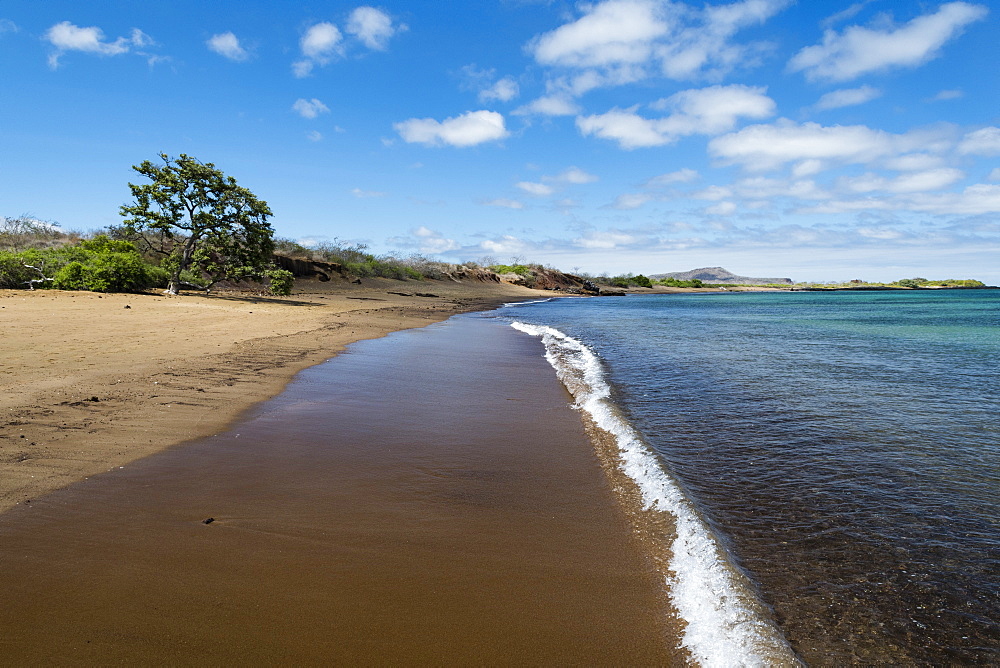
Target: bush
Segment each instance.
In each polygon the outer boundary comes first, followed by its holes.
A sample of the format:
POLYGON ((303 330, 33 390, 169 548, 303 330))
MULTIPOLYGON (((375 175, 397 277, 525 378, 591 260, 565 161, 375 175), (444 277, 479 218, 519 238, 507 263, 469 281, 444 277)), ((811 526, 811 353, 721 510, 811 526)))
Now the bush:
POLYGON ((70 290, 88 290, 100 292, 124 292, 141 290, 159 283, 165 270, 152 267, 145 262, 131 243, 100 235, 75 245, 52 248, 30 248, 17 253, 0 253, 0 286, 11 288, 22 288, 33 286, 70 290))

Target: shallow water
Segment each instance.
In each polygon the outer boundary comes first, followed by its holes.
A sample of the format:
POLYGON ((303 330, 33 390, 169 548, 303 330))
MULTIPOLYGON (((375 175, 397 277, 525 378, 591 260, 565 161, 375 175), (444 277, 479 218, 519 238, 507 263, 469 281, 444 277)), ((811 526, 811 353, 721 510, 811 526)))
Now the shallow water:
POLYGON ((500 317, 553 328, 583 343, 601 358, 616 407, 650 448, 726 553, 741 569, 798 655, 812 664, 875 663, 1000 663, 1000 361, 1000 291, 984 291, 700 294, 556 301, 504 309, 500 317))

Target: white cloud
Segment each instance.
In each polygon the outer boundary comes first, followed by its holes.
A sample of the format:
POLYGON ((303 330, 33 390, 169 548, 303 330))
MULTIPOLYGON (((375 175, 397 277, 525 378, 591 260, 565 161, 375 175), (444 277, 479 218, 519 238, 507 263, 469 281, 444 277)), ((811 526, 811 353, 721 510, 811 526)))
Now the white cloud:
POLYGON ((945 101, 963 98, 965 93, 961 90, 955 89, 940 90, 936 95, 931 98, 930 101, 945 101))
POLYGON ((320 114, 329 113, 329 108, 322 102, 315 98, 308 100, 300 98, 292 105, 292 109, 304 118, 311 119, 317 118, 320 114))
POLYGON ((736 212, 737 208, 736 204, 730 201, 723 201, 705 208, 704 212, 709 215, 718 216, 729 216, 736 212))
POLYGON ((394 128, 407 143, 421 143, 427 145, 438 145, 445 144, 458 147, 467 147, 491 141, 498 141, 508 136, 503 116, 496 112, 480 110, 467 112, 459 116, 439 121, 429 118, 415 118, 394 124, 394 128))
POLYGON ((940 166, 942 162, 941 156, 935 156, 924 153, 910 153, 887 159, 884 163, 887 168, 897 171, 920 171, 932 169, 940 166))
POLYGON ((485 206, 489 206, 514 209, 517 210, 525 209, 525 204, 519 201, 506 198, 498 198, 496 199, 489 200, 481 202, 485 206))
POLYGON ((357 188, 353 188, 351 192, 355 197, 360 199, 371 198, 379 198, 386 197, 388 193, 379 191, 368 191, 357 188))
POLYGON ((514 185, 525 192, 535 196, 545 196, 550 195, 555 191, 552 187, 541 183, 529 182, 519 182, 514 185))
POLYGON ((1000 155, 1000 128, 990 126, 966 134, 958 147, 959 152, 963 154, 971 154, 991 156, 1000 155))
POLYGON ((322 141, 323 135, 319 131, 313 130, 306 134, 306 136, 309 141, 316 142, 322 141))
POLYGON ((15 33, 19 31, 19 28, 14 22, 4 18, 0 18, 0 34, 7 33, 15 33))
POLYGON ((646 193, 625 193, 616 197, 610 208, 621 210, 633 210, 639 208, 648 202, 654 199, 653 195, 646 193))
POLYGON ((385 50, 389 39, 394 35, 408 28, 404 25, 393 26, 391 17, 381 10, 368 6, 362 6, 357 8, 351 13, 345 30, 359 39, 369 48, 375 50, 385 50))
POLYGON ((489 253, 504 254, 517 254, 532 250, 535 247, 532 244, 512 235, 503 235, 499 238, 486 240, 480 243, 480 249, 489 253))
POLYGON ((513 78, 508 76, 501 79, 496 82, 491 86, 481 91, 478 96, 480 101, 484 102, 497 100, 498 101, 507 102, 513 99, 519 95, 519 87, 517 83, 513 78))
POLYGON ((857 88, 836 90, 823 95, 813 107, 818 110, 826 110, 858 105, 862 104, 882 96, 882 91, 876 88, 866 85, 857 88))
POLYGON ((602 85, 612 85, 643 79, 657 72, 674 79, 687 79, 703 76, 718 76, 751 59, 750 54, 755 48, 735 44, 730 40, 741 29, 764 21, 789 4, 788 0, 746 0, 725 5, 696 9, 688 5, 660 0, 608 0, 583 6, 584 16, 537 37, 526 47, 540 64, 554 67, 602 70, 602 85))
POLYGON ((684 168, 677 171, 664 174, 653 177, 646 181, 643 185, 647 187, 660 187, 676 183, 688 183, 698 179, 699 175, 697 171, 688 168, 684 168))
POLYGON ((308 28, 300 40, 300 48, 304 58, 293 63, 293 71, 296 77, 301 78, 308 76, 316 65, 327 65, 336 55, 342 55, 342 35, 340 31, 334 24, 327 22, 320 22, 308 28))
POLYGON ((567 94, 555 94, 541 97, 534 100, 528 104, 518 108, 513 113, 517 115, 537 114, 548 116, 567 116, 579 113, 580 107, 567 94))
POLYGON ((247 50, 243 48, 235 34, 231 32, 217 34, 212 36, 206 43, 209 49, 218 54, 226 58, 235 62, 243 62, 249 59, 249 54, 247 50))
POLYGON ((1000 185, 975 184, 966 188, 959 193, 923 194, 914 196, 908 208, 917 211, 951 215, 976 215, 994 213, 1000 213, 1000 185))
POLYGON ((615 109, 604 114, 577 118, 577 125, 583 136, 594 135, 602 138, 616 140, 623 149, 660 146, 674 142, 680 137, 695 134, 718 134, 732 129, 740 117, 759 119, 774 115, 775 103, 763 93, 765 89, 739 85, 729 85, 682 91, 668 98, 658 101, 653 107, 673 109, 675 113, 661 119, 646 119, 635 113, 635 108, 625 110, 615 109))
POLYGON ((790 61, 788 66, 791 71, 803 71, 809 80, 846 81, 866 73, 902 67, 916 67, 936 57, 944 44, 962 31, 965 26, 986 16, 988 11, 985 6, 959 2, 952 2, 941 6, 936 13, 921 15, 899 28, 883 29, 849 26, 841 33, 831 30, 825 31, 822 43, 801 49, 790 61))
POLYGON ((889 179, 873 173, 869 173, 855 177, 844 178, 839 181, 839 187, 850 192, 863 193, 882 192, 902 194, 939 190, 952 185, 965 177, 964 173, 960 170, 952 168, 939 168, 928 170, 908 173, 889 179))
POLYGON ((833 161, 840 163, 865 163, 894 153, 898 143, 898 136, 863 126, 824 126, 814 123, 798 125, 783 119, 776 124, 749 126, 737 132, 714 138, 709 142, 709 153, 727 164, 741 164, 748 169, 764 170, 776 168, 786 163, 807 160, 833 161))
POLYGON ((141 48, 153 44, 153 40, 139 29, 133 29, 129 37, 120 37, 112 42, 105 41, 103 31, 97 27, 80 27, 68 21, 63 21, 52 26, 45 34, 45 39, 57 50, 48 57, 49 66, 53 69, 58 67, 60 55, 68 51, 78 51, 103 56, 118 55, 130 52, 134 48, 141 48))
POLYGON ((544 176, 543 180, 560 183, 573 184, 577 185, 595 182, 599 180, 598 176, 585 172, 577 167, 573 166, 554 176, 544 176))
POLYGON ((606 231, 592 231, 588 232, 584 235, 573 240, 572 243, 582 248, 593 249, 609 250, 623 246, 628 246, 633 244, 640 239, 633 234, 612 230, 606 231))
POLYGON ((991 181, 1000 181, 1000 167, 992 169, 987 179, 991 181))
POLYGON ((588 7, 588 13, 577 20, 537 37, 529 47, 538 62, 547 65, 587 67, 627 63, 642 63, 651 57, 653 39, 667 35, 671 27, 666 21, 659 3, 642 0, 609 0, 588 7))

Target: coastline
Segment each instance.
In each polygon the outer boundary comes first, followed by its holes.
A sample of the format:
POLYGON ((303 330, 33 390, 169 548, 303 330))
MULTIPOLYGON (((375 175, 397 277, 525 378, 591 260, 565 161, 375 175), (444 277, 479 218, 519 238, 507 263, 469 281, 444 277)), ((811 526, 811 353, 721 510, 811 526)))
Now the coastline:
POLYGON ((421 284, 370 278, 362 285, 300 281, 291 297, 281 298, 223 293, 212 295, 111 294, 53 291, 0 290, 0 420, 0 513, 89 476, 113 469, 184 442, 220 432, 251 407, 278 394, 299 371, 329 359, 350 343, 441 321, 457 313, 491 309, 509 301, 548 297, 552 294, 507 284, 437 282, 421 284))
POLYGON ((229 431, 173 448, 19 506, 2 517, 0 555, 5 567, 0 584, 8 605, 0 615, 8 658, 33 661, 72 657, 75 662, 185 662, 195 655, 208 662, 352 662, 449 664, 458 663, 682 665, 691 658, 675 647, 682 627, 662 597, 662 580, 620 504, 565 390, 540 354, 539 343, 487 317, 468 316, 355 344, 348 352, 298 374, 285 393, 244 413, 229 431))

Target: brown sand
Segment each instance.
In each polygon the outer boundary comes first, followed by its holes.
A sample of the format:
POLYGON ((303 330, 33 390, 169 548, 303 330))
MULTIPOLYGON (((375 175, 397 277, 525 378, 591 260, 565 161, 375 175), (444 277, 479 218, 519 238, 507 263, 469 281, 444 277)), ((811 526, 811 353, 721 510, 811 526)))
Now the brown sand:
POLYGON ((443 282, 403 282, 372 278, 363 284, 305 282, 298 285, 293 298, 271 298, 231 295, 169 297, 157 294, 104 295, 82 292, 0 290, 0 512, 73 482, 116 467, 187 440, 219 432, 246 408, 278 393, 296 372, 333 356, 348 343, 438 321, 458 312, 491 308, 505 301, 551 295, 510 285, 443 282), (391 295, 391 291, 433 293, 439 297, 391 295))
POLYGON ((285 393, 245 414, 228 432, 161 453, 14 508, 0 519, 0 600, 0 655, 19 665, 118 663, 168 664, 565 665, 662 665, 683 663, 684 657, 669 649, 676 634, 661 596, 662 582, 622 512, 566 393, 542 357, 539 342, 480 316, 365 343, 298 376, 285 393))

